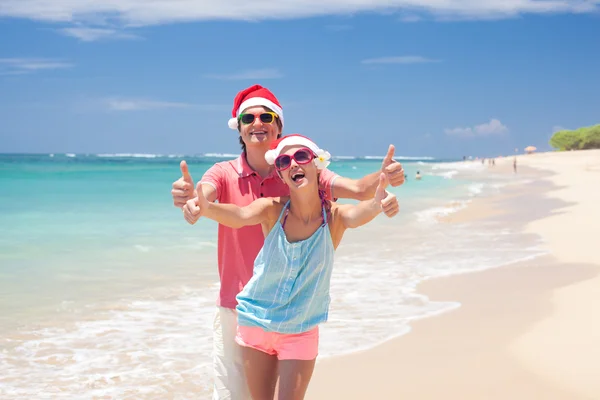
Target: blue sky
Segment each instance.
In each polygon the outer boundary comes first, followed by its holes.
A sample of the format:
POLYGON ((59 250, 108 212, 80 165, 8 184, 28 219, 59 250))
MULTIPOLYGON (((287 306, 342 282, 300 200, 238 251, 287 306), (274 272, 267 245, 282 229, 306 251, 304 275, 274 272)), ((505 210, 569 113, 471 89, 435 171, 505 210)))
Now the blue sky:
POLYGON ((151 3, 136 1, 2 0, 0 10, 0 152, 72 153, 148 153, 163 154, 238 153, 237 133, 227 128, 234 96, 239 90, 257 82, 271 89, 282 103, 286 119, 285 133, 303 132, 335 155, 384 155, 389 143, 397 145, 397 155, 451 157, 509 154, 530 144, 548 150, 548 139, 557 128, 573 128, 600 123, 600 1, 490 0, 360 0, 268 2, 262 0, 217 2, 156 0, 151 3))

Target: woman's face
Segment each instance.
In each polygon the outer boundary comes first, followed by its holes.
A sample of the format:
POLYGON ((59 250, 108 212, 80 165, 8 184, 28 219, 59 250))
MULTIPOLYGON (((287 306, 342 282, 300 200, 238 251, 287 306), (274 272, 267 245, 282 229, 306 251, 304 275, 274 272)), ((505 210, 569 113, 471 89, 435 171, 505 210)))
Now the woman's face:
MULTIPOLYGON (((318 170, 313 160, 314 156, 311 150, 303 146, 296 145, 292 146, 287 146, 280 152, 281 162, 286 167, 289 161, 289 167, 282 170, 277 170, 284 183, 290 187, 290 190, 295 190, 315 185, 318 186, 318 170)), ((278 163, 276 159, 276 167, 278 163)))

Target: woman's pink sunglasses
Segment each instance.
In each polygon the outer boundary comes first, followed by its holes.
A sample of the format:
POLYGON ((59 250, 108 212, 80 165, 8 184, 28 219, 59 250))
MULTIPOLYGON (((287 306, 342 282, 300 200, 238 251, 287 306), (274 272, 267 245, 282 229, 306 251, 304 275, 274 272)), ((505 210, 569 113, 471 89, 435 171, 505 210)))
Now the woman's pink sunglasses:
POLYGON ((283 171, 289 168, 291 165, 292 158, 296 161, 296 163, 300 165, 307 164, 313 160, 315 156, 312 151, 306 148, 298 149, 293 155, 284 154, 278 156, 275 160, 275 168, 279 171, 283 171))

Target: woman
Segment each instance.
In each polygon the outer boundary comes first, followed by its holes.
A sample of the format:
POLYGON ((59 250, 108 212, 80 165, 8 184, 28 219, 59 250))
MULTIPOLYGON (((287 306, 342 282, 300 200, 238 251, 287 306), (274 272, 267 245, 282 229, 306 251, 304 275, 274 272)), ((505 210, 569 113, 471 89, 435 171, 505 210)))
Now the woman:
POLYGON ((237 297, 238 331, 235 341, 243 347, 245 373, 253 400, 273 399, 277 385, 278 399, 303 399, 313 371, 318 351, 318 325, 327 320, 329 304, 329 291, 334 252, 341 240, 345 230, 366 224, 383 210, 389 217, 398 213, 398 199, 384 190, 387 185, 385 174, 381 175, 380 182, 373 199, 354 205, 340 205, 326 201, 318 189, 319 171, 328 165, 330 156, 309 139, 300 135, 288 135, 274 142, 264 157, 269 164, 274 164, 279 176, 290 189, 290 197, 258 199, 246 207, 208 202, 202 195, 189 201, 186 207, 224 225, 234 228, 261 224, 265 240, 263 247, 255 260, 253 276, 237 297))

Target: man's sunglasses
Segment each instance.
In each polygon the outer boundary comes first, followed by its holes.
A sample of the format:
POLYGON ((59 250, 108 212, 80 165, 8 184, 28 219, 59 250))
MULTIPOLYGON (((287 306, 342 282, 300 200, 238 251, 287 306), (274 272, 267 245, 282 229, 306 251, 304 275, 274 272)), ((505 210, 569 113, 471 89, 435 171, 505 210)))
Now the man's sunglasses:
POLYGON ((283 171, 289 168, 291 164, 292 159, 294 159, 298 165, 307 164, 313 160, 315 156, 314 156, 313 152, 306 148, 298 149, 293 155, 284 154, 278 156, 275 160, 275 168, 279 171, 283 171))
POLYGON ((261 122, 269 124, 273 123, 278 116, 275 112, 264 112, 259 114, 245 113, 239 115, 238 119, 242 124, 247 125, 253 123, 258 116, 261 122))

